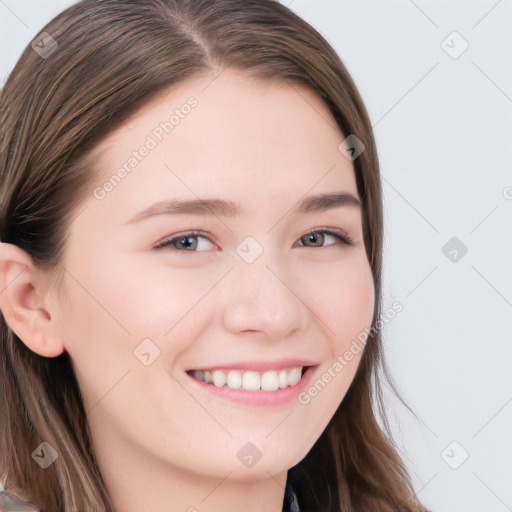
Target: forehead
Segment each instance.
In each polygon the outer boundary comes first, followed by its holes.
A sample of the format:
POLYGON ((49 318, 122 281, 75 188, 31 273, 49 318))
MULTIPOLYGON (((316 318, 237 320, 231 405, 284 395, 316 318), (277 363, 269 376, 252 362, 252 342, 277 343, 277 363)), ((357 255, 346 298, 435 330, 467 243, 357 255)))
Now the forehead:
POLYGON ((310 191, 316 193, 335 190, 357 193, 352 163, 339 151, 338 146, 344 138, 328 108, 317 93, 305 86, 280 81, 249 77, 227 68, 220 75, 199 77, 179 84, 159 95, 140 109, 101 143, 96 151, 100 176, 95 185, 100 187, 112 182, 106 197, 111 205, 122 202, 143 207, 150 199, 159 200, 171 197, 194 197, 216 196, 244 201, 265 198, 271 202, 282 202, 284 193, 296 200, 310 191))

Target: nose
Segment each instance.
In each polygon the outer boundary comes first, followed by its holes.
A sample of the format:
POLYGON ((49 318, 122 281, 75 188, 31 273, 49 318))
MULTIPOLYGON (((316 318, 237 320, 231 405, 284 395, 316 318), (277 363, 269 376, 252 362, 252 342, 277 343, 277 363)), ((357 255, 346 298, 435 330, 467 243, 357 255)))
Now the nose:
POLYGON ((275 258, 265 257, 265 253, 251 264, 241 260, 236 262, 234 268, 230 273, 228 286, 223 311, 223 323, 226 330, 235 334, 251 332, 258 333, 272 340, 279 340, 290 336, 295 331, 305 330, 311 314, 305 298, 301 297, 300 279, 294 273, 294 269, 281 267, 275 258))

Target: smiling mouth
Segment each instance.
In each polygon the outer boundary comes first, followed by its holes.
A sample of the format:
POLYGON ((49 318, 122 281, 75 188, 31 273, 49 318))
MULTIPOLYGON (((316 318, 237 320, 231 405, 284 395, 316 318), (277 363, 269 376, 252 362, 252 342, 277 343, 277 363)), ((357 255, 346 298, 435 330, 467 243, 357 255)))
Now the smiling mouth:
POLYGON ((191 376, 207 384, 214 385, 220 388, 225 387, 232 389, 241 389, 247 391, 275 391, 294 386, 300 382, 303 376, 309 367, 296 366, 276 371, 272 370, 263 372, 250 370, 222 370, 218 369, 210 371, 206 370, 191 370, 187 372, 191 376))

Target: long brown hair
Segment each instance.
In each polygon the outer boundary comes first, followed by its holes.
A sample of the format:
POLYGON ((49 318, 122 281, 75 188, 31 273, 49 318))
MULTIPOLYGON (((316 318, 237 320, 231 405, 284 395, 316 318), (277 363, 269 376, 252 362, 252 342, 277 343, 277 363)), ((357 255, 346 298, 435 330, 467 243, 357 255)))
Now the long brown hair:
MULTIPOLYGON (((375 286, 374 324, 382 314, 381 279, 383 231, 382 194, 377 153, 369 116, 351 78, 336 52, 316 30, 279 2, 271 0, 84 0, 65 10, 42 29, 56 42, 56 46, 47 35, 38 48, 27 46, 0 93, 0 198, 0 239, 24 249, 38 264, 56 269, 65 247, 67 229, 73 214, 94 178, 94 151, 100 140, 156 95, 189 78, 221 72, 226 66, 254 76, 308 86, 318 93, 329 108, 344 136, 355 135, 366 148, 353 163, 359 195, 362 199, 364 240, 375 286)), ((97 466, 80 393, 67 353, 50 359, 33 353, 10 329, 2 316, 0 323, 0 471, 4 486, 31 500, 45 512, 66 511, 113 511, 113 506, 97 466), (31 458, 32 450, 44 441, 58 448, 59 456, 52 466, 43 471, 31 458)), ((306 457, 288 472, 286 503, 293 490, 302 511, 386 512, 425 510, 416 498, 409 476, 386 426, 387 434, 378 426, 373 408, 384 411, 378 372, 383 363, 380 329, 371 329, 354 381, 331 421, 306 457)))

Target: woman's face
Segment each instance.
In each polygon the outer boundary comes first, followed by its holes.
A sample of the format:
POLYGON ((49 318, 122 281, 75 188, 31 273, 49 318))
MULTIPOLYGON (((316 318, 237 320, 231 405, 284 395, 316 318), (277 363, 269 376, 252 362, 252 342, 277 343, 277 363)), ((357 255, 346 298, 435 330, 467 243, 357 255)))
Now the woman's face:
POLYGON ((212 82, 212 76, 185 82, 141 109, 98 146, 100 177, 72 220, 63 264, 65 271, 60 286, 61 327, 65 348, 71 357, 83 397, 100 466, 138 462, 143 468, 172 468, 189 474, 246 480, 281 474, 301 460, 321 435, 352 382, 362 351, 340 369, 336 364, 363 330, 371 326, 374 304, 373 280, 364 247, 361 209, 354 201, 312 200, 313 196, 346 194, 358 199, 353 163, 337 148, 344 139, 323 101, 307 88, 246 77, 228 69, 212 82), (326 231, 346 233, 354 242, 351 246, 326 231), (320 379, 319 393, 307 392, 320 379), (200 382, 201 375, 214 379, 215 383, 200 382))

